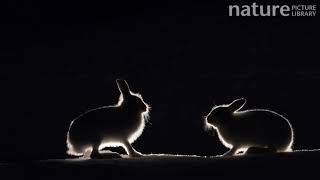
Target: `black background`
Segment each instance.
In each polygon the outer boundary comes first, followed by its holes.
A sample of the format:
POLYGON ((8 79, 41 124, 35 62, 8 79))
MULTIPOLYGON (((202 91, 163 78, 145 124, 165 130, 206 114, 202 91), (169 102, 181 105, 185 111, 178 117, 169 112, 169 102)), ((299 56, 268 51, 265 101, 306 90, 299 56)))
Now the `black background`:
POLYGON ((319 132, 320 69, 319 58, 319 17, 228 17, 228 4, 237 4, 230 1, 222 3, 201 1, 117 1, 116 3, 91 1, 39 1, 4 1, 1 12, 0 50, 1 56, 0 76, 1 80, 0 111, 0 152, 2 158, 67 158, 65 141, 68 127, 73 118, 89 109, 116 103, 119 95, 115 82, 115 78, 126 78, 133 91, 142 93, 144 100, 152 106, 151 119, 143 134, 132 146, 143 153, 161 153, 211 155, 223 154, 226 150, 216 137, 205 134, 201 118, 208 113, 214 103, 219 104, 229 103, 236 98, 244 97, 248 100, 245 108, 268 108, 286 116, 292 122, 295 132, 295 149, 312 149, 320 147, 319 132))

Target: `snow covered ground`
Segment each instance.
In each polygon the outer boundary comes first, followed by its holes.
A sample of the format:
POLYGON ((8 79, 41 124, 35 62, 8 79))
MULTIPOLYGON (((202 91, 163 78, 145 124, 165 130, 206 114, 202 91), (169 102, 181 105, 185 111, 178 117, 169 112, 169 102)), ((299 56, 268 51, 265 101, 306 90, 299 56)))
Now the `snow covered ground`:
POLYGON ((230 178, 263 179, 277 178, 281 177, 285 178, 292 177, 306 177, 317 176, 320 170, 319 166, 320 162, 320 151, 314 150, 312 151, 297 151, 290 153, 264 154, 258 155, 250 155, 227 157, 203 157, 192 155, 167 155, 163 154, 147 155, 137 158, 130 158, 126 157, 115 159, 65 159, 39 160, 20 162, 4 163, 0 164, 1 179, 9 179, 3 177, 7 177, 21 179, 33 178, 48 179, 107 179, 113 177, 126 179, 129 177, 152 177, 157 178, 162 177, 177 177, 181 176, 189 178, 203 178, 218 177, 223 179, 230 178))

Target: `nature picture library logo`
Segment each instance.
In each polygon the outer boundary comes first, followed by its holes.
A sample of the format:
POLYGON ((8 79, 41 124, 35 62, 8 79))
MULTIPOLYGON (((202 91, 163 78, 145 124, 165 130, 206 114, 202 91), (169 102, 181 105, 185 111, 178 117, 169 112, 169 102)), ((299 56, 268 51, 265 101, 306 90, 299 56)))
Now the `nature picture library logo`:
POLYGON ((268 4, 270 5, 259 5, 255 2, 250 5, 230 5, 228 6, 229 16, 308 16, 308 17, 312 16, 316 16, 317 11, 316 7, 317 8, 315 4, 306 4, 308 5, 302 4, 282 5, 268 4))

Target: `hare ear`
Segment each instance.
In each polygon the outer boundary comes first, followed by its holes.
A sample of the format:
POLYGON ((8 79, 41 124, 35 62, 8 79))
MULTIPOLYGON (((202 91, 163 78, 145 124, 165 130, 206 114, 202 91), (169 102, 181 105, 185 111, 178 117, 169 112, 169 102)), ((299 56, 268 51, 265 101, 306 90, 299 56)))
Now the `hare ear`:
POLYGON ((116 82, 119 90, 124 96, 126 95, 130 95, 130 90, 129 86, 125 80, 121 79, 117 79, 116 82))
POLYGON ((230 103, 229 107, 232 112, 240 110, 245 104, 246 103, 246 99, 242 98, 234 100, 232 103, 230 103))

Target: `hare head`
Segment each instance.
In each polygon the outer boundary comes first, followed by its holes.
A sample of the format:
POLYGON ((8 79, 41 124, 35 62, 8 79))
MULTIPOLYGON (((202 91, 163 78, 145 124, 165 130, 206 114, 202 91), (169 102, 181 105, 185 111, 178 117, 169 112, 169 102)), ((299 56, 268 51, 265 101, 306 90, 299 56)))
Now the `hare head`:
POLYGON ((145 102, 140 94, 131 92, 128 84, 125 80, 119 79, 116 80, 116 81, 118 88, 121 93, 120 99, 118 103, 119 106, 120 104, 124 107, 130 107, 133 111, 142 112, 149 112, 150 108, 150 106, 146 103, 145 102))
POLYGON ((239 110, 245 105, 246 101, 244 98, 240 98, 240 99, 235 100, 231 103, 230 104, 214 106, 210 112, 206 117, 206 122, 215 127, 219 127, 222 124, 224 124, 229 121, 233 119, 231 116, 233 115, 233 113, 239 110))

